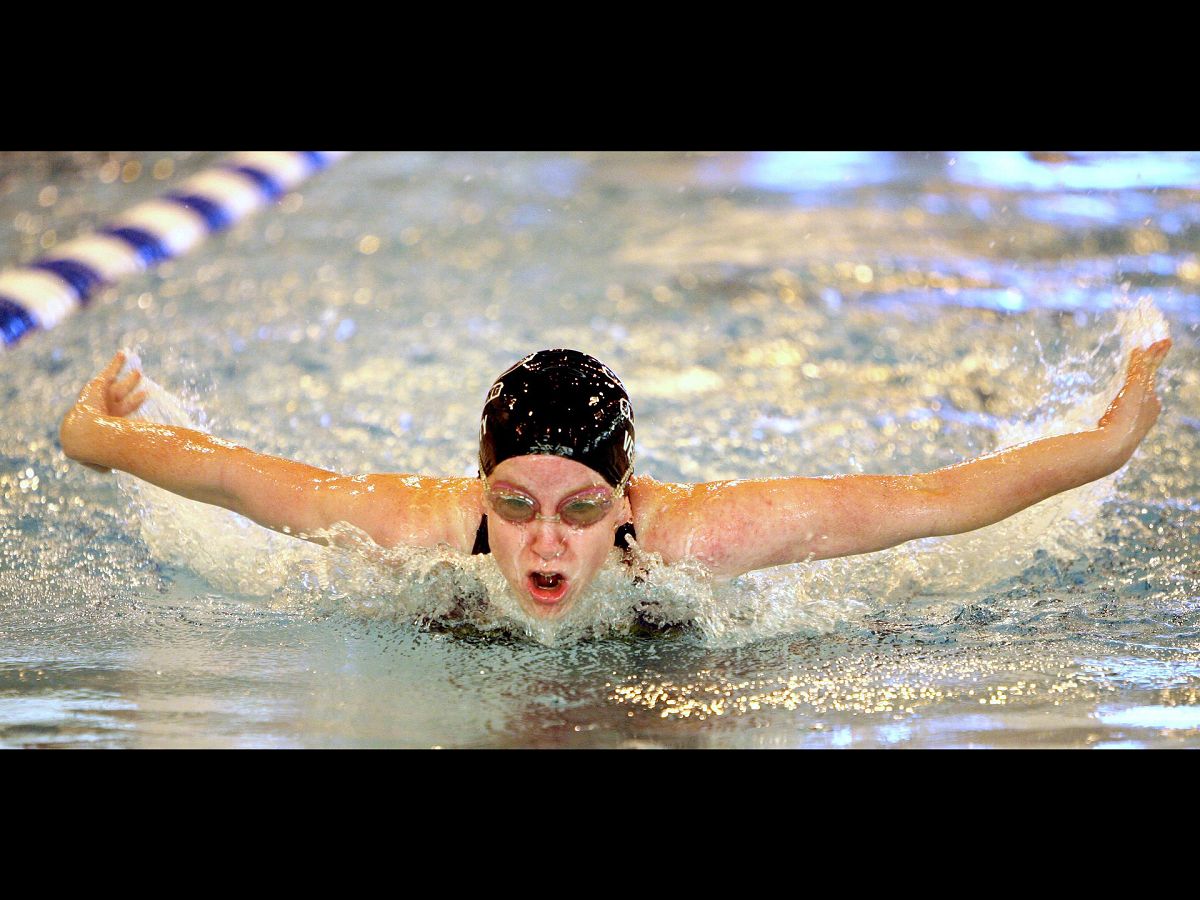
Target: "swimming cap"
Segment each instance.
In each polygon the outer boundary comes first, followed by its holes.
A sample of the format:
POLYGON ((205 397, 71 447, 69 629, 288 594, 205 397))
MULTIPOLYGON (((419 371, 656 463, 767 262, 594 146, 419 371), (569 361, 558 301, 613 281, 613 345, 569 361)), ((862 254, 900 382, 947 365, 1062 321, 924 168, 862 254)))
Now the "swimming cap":
POLYGON ((632 472, 634 460, 634 420, 627 392, 614 372, 595 358, 573 349, 552 349, 530 354, 500 375, 490 389, 483 410, 480 429, 480 471, 486 478, 503 460, 521 455, 541 454, 562 456, 586 465, 602 475, 614 488, 632 472))

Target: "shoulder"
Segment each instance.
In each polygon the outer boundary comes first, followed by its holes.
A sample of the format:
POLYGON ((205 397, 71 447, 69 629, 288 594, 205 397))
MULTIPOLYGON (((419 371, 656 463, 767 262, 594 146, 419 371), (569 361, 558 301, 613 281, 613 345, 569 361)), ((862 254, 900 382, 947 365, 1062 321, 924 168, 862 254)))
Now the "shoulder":
POLYGON ((386 517, 386 525, 380 530, 384 545, 433 546, 447 544, 464 552, 470 552, 483 512, 482 486, 478 479, 464 477, 442 478, 394 473, 367 475, 363 480, 364 489, 375 495, 381 514, 386 517))
POLYGON ((696 484, 661 482, 648 475, 640 475, 631 479, 628 490, 633 522, 639 544, 644 550, 661 554, 665 562, 672 563, 686 555, 687 532, 692 530, 685 527, 694 508, 696 490, 704 486, 696 484))
POLYGON ((786 560, 777 560, 776 544, 796 545, 794 534, 804 523, 813 505, 804 490, 789 489, 787 479, 713 481, 702 483, 663 483, 647 477, 632 487, 631 504, 639 545, 648 551, 658 553, 668 565, 688 558, 701 562, 715 575, 725 578, 786 560))
POLYGON ((630 479, 627 489, 636 527, 641 531, 643 524, 649 527, 655 516, 665 507, 677 502, 696 485, 661 482, 649 475, 636 475, 630 479))

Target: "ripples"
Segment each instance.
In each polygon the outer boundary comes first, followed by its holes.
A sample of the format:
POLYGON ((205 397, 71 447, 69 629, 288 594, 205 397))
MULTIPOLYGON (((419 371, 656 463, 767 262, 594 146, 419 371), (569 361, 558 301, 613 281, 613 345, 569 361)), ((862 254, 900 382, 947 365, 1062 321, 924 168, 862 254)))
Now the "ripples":
MULTIPOLYGON (((1200 633, 1196 459, 1200 457, 1197 351, 1200 216, 1193 156, 904 154, 814 159, 728 155, 362 154, 315 179, 278 209, 98 298, 86 312, 0 356, 0 698, 46 700, 38 715, 0 712, 0 741, 174 745, 731 746, 1060 745, 1170 744, 1193 730, 1185 714, 1122 718, 1122 710, 1194 707, 1196 634, 1200 633), (1148 295, 1174 328, 1160 423, 1122 474, 979 533, 858 558, 770 570, 721 587, 697 572, 659 570, 639 595, 610 572, 587 615, 564 630, 540 630, 505 608, 499 572, 429 554, 382 561, 308 545, 64 462, 56 445, 57 417, 118 345, 138 344, 150 375, 171 389, 179 414, 235 442, 346 472, 400 471, 473 476, 478 405, 494 374, 533 349, 566 344, 599 356, 620 372, 638 405, 640 470, 669 481, 926 470, 1098 417, 1136 327, 1120 325, 1119 310, 1148 295), (629 605, 647 602, 690 627, 653 637, 630 626, 629 605), (462 596, 497 598, 463 619, 450 614, 462 596), (45 675, 29 684, 18 675, 37 659, 45 675), (97 705, 72 706, 77 689, 97 705)), ((157 192, 150 153, 134 182, 98 180, 108 157, 72 157, 68 165, 6 157, 0 244, 20 262, 136 200, 157 192)), ((208 166, 212 156, 174 156, 177 177, 208 166)))

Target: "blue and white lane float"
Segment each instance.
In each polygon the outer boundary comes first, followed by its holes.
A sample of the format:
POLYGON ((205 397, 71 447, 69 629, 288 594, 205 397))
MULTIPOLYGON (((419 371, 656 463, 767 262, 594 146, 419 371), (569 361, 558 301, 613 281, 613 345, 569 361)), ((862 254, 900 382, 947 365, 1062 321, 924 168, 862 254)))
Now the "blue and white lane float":
POLYGON ((211 233, 227 228, 253 211, 274 201, 313 174, 346 155, 343 151, 247 151, 234 154, 218 166, 193 175, 162 196, 135 206, 94 232, 66 242, 31 263, 0 272, 0 346, 11 346, 33 331, 52 328, 68 315, 87 304, 98 290, 189 251, 211 233))

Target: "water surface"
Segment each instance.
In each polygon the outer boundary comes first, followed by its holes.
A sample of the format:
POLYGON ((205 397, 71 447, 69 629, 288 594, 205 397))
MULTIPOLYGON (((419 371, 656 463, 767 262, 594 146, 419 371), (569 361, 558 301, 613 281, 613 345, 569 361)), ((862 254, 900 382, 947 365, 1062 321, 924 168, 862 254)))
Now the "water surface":
MULTIPOLYGON (((1198 154, 728 154, 375 153, 354 155, 195 252, 109 290, 84 311, 0 358, 0 746, 207 747, 1162 747, 1200 744, 1200 638, 1197 483, 1200 161, 1198 154), (1121 317, 1143 297, 1165 316, 1176 344, 1163 372, 1164 415, 1124 472, 969 536, 913 543, 886 553, 768 570, 719 587, 688 571, 660 573, 653 590, 697 615, 693 628, 658 636, 627 632, 600 600, 591 627, 546 634, 499 615, 471 630, 441 623, 437 559, 411 559, 405 571, 276 536, 199 505, 161 500, 123 478, 104 478, 66 461, 57 446, 57 422, 82 384, 121 346, 133 346, 177 413, 235 442, 347 473, 386 471, 473 476, 478 410, 494 375, 539 347, 574 346, 609 362, 629 386, 638 418, 639 470, 672 481, 927 470, 1028 438, 1085 425, 1099 415, 1139 323, 1121 317)), ((8 263, 24 262, 218 160, 218 155, 167 152, 13 155, 0 158, 0 246, 8 263)))

